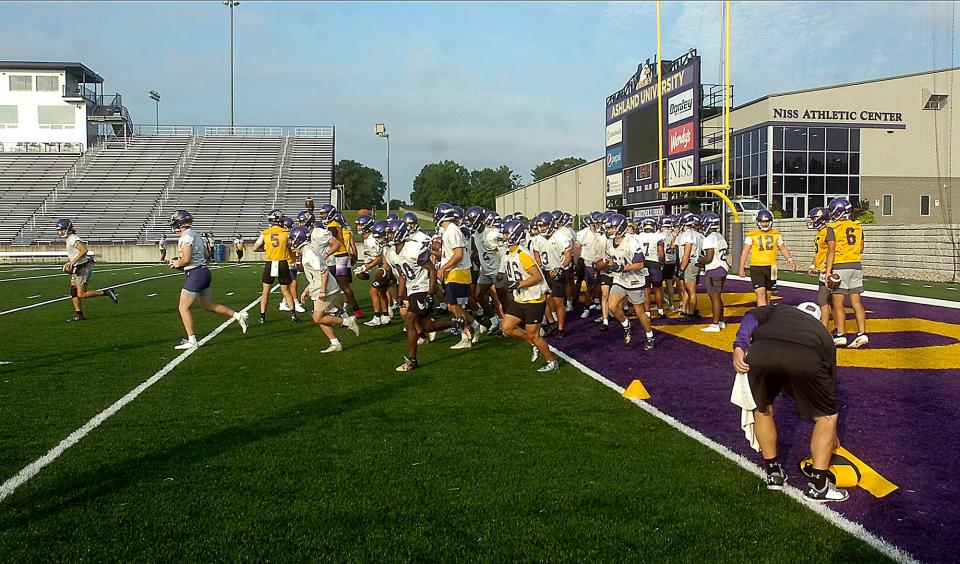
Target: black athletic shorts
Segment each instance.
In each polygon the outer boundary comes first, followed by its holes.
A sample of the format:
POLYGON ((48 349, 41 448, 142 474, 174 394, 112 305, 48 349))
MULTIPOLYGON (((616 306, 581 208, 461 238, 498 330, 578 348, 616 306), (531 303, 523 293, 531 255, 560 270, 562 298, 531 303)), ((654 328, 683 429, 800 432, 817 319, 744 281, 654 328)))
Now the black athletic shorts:
POLYGON ((522 303, 514 300, 509 303, 505 310, 505 314, 518 318, 523 325, 538 324, 542 322, 546 307, 546 302, 530 303, 522 303))
POLYGON ((754 289, 764 288, 769 291, 773 289, 775 284, 772 278, 772 271, 771 266, 751 266, 750 271, 750 278, 754 289))
POLYGON ((753 342, 749 348, 746 361, 750 368, 748 376, 752 394, 759 410, 763 411, 774 402, 778 394, 782 393, 794 398, 798 414, 805 418, 833 415, 837 414, 836 390, 836 376, 815 350, 799 344, 777 340, 761 339, 753 342))
POLYGON ((582 257, 576 261, 575 270, 576 280, 583 280, 585 276, 585 269, 586 265, 582 257))
POLYGON ((548 273, 546 277, 550 289, 551 297, 556 298, 565 298, 567 291, 567 286, 570 276, 570 271, 566 270, 561 270, 558 276, 553 276, 548 273))
POLYGON ((613 284, 613 279, 612 274, 606 273, 608 272, 604 272, 599 275, 599 285, 604 286, 611 287, 613 284))
POLYGON ((273 284, 275 279, 280 285, 288 285, 292 283, 293 278, 287 261, 266 261, 261 279, 263 284, 273 284))
POLYGON ((425 317, 429 316, 431 312, 427 302, 428 292, 419 292, 407 296, 407 307, 409 312, 413 313, 419 317, 425 317))
POLYGON ((676 277, 677 269, 677 263, 666 263, 662 265, 662 280, 667 281, 671 280, 676 277))

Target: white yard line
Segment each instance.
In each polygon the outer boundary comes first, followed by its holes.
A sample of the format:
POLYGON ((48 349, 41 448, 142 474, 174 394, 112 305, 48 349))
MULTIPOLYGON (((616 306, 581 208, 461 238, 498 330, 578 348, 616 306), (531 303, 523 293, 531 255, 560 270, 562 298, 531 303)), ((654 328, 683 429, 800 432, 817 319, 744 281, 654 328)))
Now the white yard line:
MULTIPOLYGON (((897 301, 913 304, 918 304, 942 307, 950 309, 960 309, 960 302, 931 298, 883 292, 869 291, 865 291, 862 295, 863 297, 897 301)), ((817 291, 818 286, 814 284, 785 281, 781 281, 776 282, 780 286, 789 287, 817 291)), ((741 277, 734 275, 728 275, 728 278, 743 281, 749 281, 748 277, 741 277)), ((955 288, 946 288, 949 290, 955 288)))
MULTIPOLYGON (((213 339, 236 320, 232 318, 224 322, 201 340, 197 348, 189 349, 182 352, 159 371, 117 401, 109 407, 95 416, 84 425, 72 433, 40 458, 29 464, 12 477, 0 485, 0 503, 9 496, 21 485, 34 476, 42 469, 54 461, 66 450, 78 442, 114 414, 160 380, 206 343, 213 339)), ((242 311, 247 311, 260 303, 258 298, 246 306, 242 311)))
MULTIPOLYGON (((822 504, 815 504, 805 501, 801 490, 787 484, 782 492, 837 527, 869 545, 896 562, 907 563, 918 562, 912 555, 867 530, 861 525, 847 518, 822 504)), ((715 441, 644 401, 631 399, 630 401, 645 411, 729 460, 760 479, 764 477, 764 473, 759 466, 721 444, 715 441)), ((570 364, 585 374, 622 395, 625 389, 571 357, 551 346, 551 350, 570 364)))
MULTIPOLYGON (((55 277, 68 277, 71 275, 61 272, 57 274, 40 275, 21 277, 0 279, 0 282, 14 282, 24 280, 28 280, 55 277)), ((143 266, 130 267, 113 269, 94 269, 94 273, 99 274, 105 273, 138 269, 143 269, 143 266)))

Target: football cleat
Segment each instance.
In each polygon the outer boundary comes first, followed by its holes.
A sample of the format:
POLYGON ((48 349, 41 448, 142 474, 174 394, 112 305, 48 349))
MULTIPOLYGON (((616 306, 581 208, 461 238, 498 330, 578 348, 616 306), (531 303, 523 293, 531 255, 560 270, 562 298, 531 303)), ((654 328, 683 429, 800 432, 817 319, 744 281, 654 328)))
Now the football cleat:
POLYGON ((370 320, 364 323, 365 326, 370 327, 378 327, 382 325, 381 319, 379 316, 375 316, 370 320))
POLYGON ((281 300, 278 306, 279 311, 283 311, 286 312, 291 311, 289 307, 284 299, 281 299, 281 300))
POLYGON ((775 467, 766 469, 766 476, 765 480, 767 489, 771 490, 778 491, 783 489, 788 478, 781 465, 778 462, 775 467))
POLYGON ((350 318, 344 319, 344 326, 354 333, 359 338, 360 330, 359 325, 356 318, 350 318))
POLYGON ((182 339, 180 343, 174 347, 177 350, 188 350, 198 348, 199 344, 196 340, 191 341, 187 339, 182 339))
POLYGON ((82 321, 87 320, 82 312, 76 312, 74 316, 73 317, 68 319, 67 321, 82 321))
POLYGON ((624 329, 624 341, 625 345, 629 345, 631 343, 632 339, 631 330, 631 326, 628 324, 624 329))
POLYGON ((301 303, 299 301, 295 301, 295 311, 298 313, 305 313, 306 311, 303 307, 301 303))
POLYGON ((580 319, 585 319, 589 316, 590 310, 589 308, 585 308, 581 313, 580 317, 582 318, 580 319))
POLYGON ((549 362, 542 367, 537 370, 539 372, 544 372, 557 371, 559 368, 559 364, 556 359, 549 362))
POLYGON ((833 483, 828 480, 823 488, 819 489, 809 482, 803 494, 804 499, 809 501, 818 503, 837 502, 845 501, 849 498, 849 494, 845 489, 837 488, 833 483))
POLYGON ((116 292, 113 288, 108 288, 103 290, 105 296, 106 296, 110 299, 115 303, 118 303, 118 296, 116 292))
POLYGON ((467 333, 463 333, 460 341, 456 344, 450 347, 451 350, 455 350, 468 349, 472 347, 471 336, 467 333))
POLYGON ((833 341, 836 347, 844 347, 847 345, 847 341, 845 335, 833 334, 833 341))
POLYGON ((601 324, 599 329, 602 331, 606 331, 609 327, 609 324, 607 320, 602 320, 602 324, 601 324))
POLYGON ((321 351, 322 354, 337 352, 341 352, 343 350, 342 348, 342 344, 337 344, 335 345, 331 343, 327 348, 321 351))
POLYGON ((643 347, 645 351, 649 351, 654 349, 655 347, 655 340, 652 338, 647 338, 644 343, 643 347))
POLYGON ((301 323, 302 320, 299 318, 294 314, 295 315, 291 315, 291 320, 294 324, 298 324, 301 323))
POLYGON ((428 335, 428 342, 434 342, 436 338, 437 334, 435 331, 433 332, 428 332, 427 337, 428 335))
POLYGON ((536 362, 539 358, 540 354, 539 350, 536 346, 532 346, 531 362, 536 362))
POLYGON ((864 333, 859 333, 854 339, 848 346, 848 348, 856 349, 861 347, 869 343, 868 336, 864 333))
POLYGON ((395 369, 398 372, 405 372, 412 371, 419 368, 417 360, 413 359, 405 358, 405 361, 395 369))
POLYGON ((565 331, 563 330, 558 330, 556 333, 555 338, 559 340, 561 340, 565 339, 565 331))
POLYGON ((719 323, 712 323, 700 329, 702 332, 715 333, 722 331, 719 323))
POLYGON ((249 314, 246 312, 235 312, 234 318, 237 322, 241 329, 244 334, 247 332, 248 326, 248 322, 249 314))
POLYGON ((266 318, 265 314, 261 313, 259 317, 258 322, 260 324, 265 324, 266 320, 266 318))

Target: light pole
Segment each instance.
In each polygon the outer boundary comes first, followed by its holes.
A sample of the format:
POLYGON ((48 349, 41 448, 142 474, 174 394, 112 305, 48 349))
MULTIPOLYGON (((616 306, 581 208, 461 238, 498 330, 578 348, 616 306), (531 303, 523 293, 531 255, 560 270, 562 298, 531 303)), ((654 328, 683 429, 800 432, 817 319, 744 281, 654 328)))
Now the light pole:
POLYGON ((150 90, 148 93, 151 100, 155 101, 156 113, 156 124, 157 130, 159 127, 159 104, 161 96, 158 92, 154 90, 150 90))
POLYGON ((234 8, 240 4, 239 0, 224 0, 222 3, 230 8, 230 120, 231 134, 234 127, 234 8))
POLYGON ((390 140, 389 133, 387 132, 385 124, 380 123, 375 125, 375 135, 386 138, 387 142, 387 201, 386 205, 387 215, 390 215, 391 196, 390 189, 390 140))

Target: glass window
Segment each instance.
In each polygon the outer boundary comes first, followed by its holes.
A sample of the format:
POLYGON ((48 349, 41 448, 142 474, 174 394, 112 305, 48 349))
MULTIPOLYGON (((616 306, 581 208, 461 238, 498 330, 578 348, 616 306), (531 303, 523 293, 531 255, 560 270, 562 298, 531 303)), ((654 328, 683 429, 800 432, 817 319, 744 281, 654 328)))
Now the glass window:
POLYGON ((751 176, 758 176, 760 173, 760 163, 761 155, 756 154, 751 157, 751 166, 750 170, 751 176))
POLYGON ((859 151, 860 147, 860 129, 850 129, 850 144, 849 151, 859 151))
POLYGON ((738 157, 742 156, 742 141, 743 135, 735 135, 734 138, 734 157, 738 157))
POLYGON ((847 151, 849 147, 849 130, 845 128, 826 128, 826 149, 829 151, 847 151))
POLYGON ((755 196, 759 193, 760 179, 756 177, 750 179, 750 192, 751 196, 755 196))
POLYGON ((767 135, 767 127, 763 127, 760 131, 760 144, 759 149, 761 154, 765 154, 768 148, 767 135))
POLYGON ((779 126, 775 126, 773 129, 773 145, 774 149, 783 149, 783 127, 779 126))
POLYGON ((40 128, 51 129, 75 128, 75 121, 76 111, 72 105, 42 106, 38 106, 38 123, 40 128))
POLYGON ((859 175, 859 153, 849 153, 849 175, 859 175))
POLYGON ((0 105, 0 128, 16 128, 18 124, 18 106, 14 105, 0 105))
POLYGON ((921 195, 920 206, 920 216, 930 216, 930 195, 921 195))
POLYGON ((824 194, 824 177, 820 176, 808 176, 808 193, 813 194, 824 194))
POLYGON ((826 179, 826 193, 834 195, 846 195, 848 192, 848 186, 847 177, 843 176, 828 176, 826 179))
POLYGON ((821 152, 809 152, 809 174, 823 174, 825 169, 825 153, 821 152))
POLYGON ((36 76, 36 90, 39 92, 55 92, 59 91, 59 76, 36 76))
POLYGON ((786 176, 785 178, 784 193, 805 194, 807 190, 806 183, 806 176, 786 176))
POLYGON ((827 153, 826 160, 826 174, 848 174, 848 153, 827 153))
POLYGON ((821 195, 809 195, 807 199, 808 201, 809 209, 816 207, 825 207, 825 197, 821 195))
POLYGON ((792 174, 807 174, 807 153, 803 152, 788 152, 784 154, 784 172, 792 174))
POLYGON ((809 147, 811 151, 816 150, 825 150, 825 129, 821 127, 816 127, 814 128, 809 128, 809 147))
POLYGON ((778 173, 783 173, 783 163, 784 155, 782 151, 773 151, 773 172, 778 173))
POLYGON ((892 216, 892 195, 886 194, 882 196, 882 216, 892 216))
POLYGON ((32 91, 32 87, 33 77, 29 75, 9 75, 9 90, 21 92, 32 91))
POLYGON ((773 194, 783 194, 783 187, 784 177, 781 175, 774 175, 773 180, 773 194))
POLYGON ((787 127, 785 130, 785 142, 784 140, 785 149, 790 150, 796 150, 805 151, 807 148, 807 141, 806 128, 794 127, 787 127))
POLYGON ((855 196, 859 196, 860 193, 859 188, 859 178, 855 177, 849 177, 849 193, 851 197, 855 196))
POLYGON ((765 152, 761 152, 758 156, 759 163, 760 167, 759 168, 759 175, 764 177, 767 173, 767 156, 765 152))
POLYGON ((760 152, 760 134, 759 129, 754 129, 750 134, 751 140, 751 144, 752 152, 755 154, 760 152))

